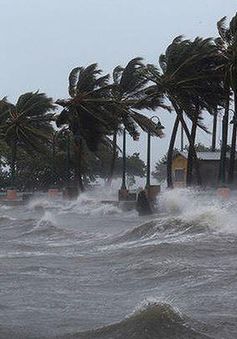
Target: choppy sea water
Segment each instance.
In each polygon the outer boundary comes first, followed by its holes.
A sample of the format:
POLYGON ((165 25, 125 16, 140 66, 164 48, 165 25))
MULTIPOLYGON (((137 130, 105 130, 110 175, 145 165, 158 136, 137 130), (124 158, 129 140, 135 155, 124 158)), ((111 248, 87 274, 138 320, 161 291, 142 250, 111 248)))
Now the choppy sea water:
POLYGON ((225 202, 210 194, 181 189, 163 193, 159 202, 159 213, 150 217, 139 217, 135 211, 124 212, 111 205, 101 205, 100 200, 106 194, 102 191, 81 195, 76 202, 57 201, 42 199, 35 200, 23 207, 0 206, 0 338, 95 338, 148 339, 237 338, 237 197, 225 202))

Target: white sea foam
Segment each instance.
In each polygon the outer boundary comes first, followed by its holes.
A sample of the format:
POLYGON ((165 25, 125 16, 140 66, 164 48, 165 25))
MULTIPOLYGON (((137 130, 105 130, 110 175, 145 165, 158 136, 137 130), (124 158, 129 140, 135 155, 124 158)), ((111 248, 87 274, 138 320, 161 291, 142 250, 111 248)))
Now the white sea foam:
POLYGON ((160 208, 170 214, 178 217, 185 222, 203 225, 203 226, 207 226, 212 230, 223 232, 236 233, 237 231, 236 219, 237 207, 237 200, 234 196, 228 200, 224 201, 218 197, 214 192, 210 193, 197 191, 193 189, 173 189, 175 190, 165 191, 160 198, 160 208))
POLYGON ((92 192, 81 193, 76 201, 68 202, 65 204, 61 211, 63 213, 68 213, 68 211, 76 213, 80 215, 102 216, 104 215, 121 213, 121 210, 111 202, 112 203, 102 203, 103 199, 104 200, 116 201, 113 196, 114 192, 110 189, 106 190, 107 189, 96 190, 92 192), (106 194, 103 194, 105 190, 106 194))

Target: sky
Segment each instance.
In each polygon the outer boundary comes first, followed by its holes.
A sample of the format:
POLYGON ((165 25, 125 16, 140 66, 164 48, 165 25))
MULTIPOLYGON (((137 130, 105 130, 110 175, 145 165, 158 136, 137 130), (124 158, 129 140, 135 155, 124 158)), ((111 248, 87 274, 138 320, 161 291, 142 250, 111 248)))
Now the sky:
MULTIPOLYGON (((72 68, 97 62, 104 72, 111 72, 113 68, 119 64, 124 66, 133 57, 140 56, 144 58, 147 63, 157 63, 159 57, 175 37, 182 34, 187 38, 217 36, 216 23, 221 17, 226 16, 231 19, 237 10, 237 0, 231 0, 120 0, 0 0, 0 35, 1 39, 0 66, 0 97, 8 96, 10 101, 15 101, 20 94, 29 91, 39 90, 46 93, 55 99, 67 97, 68 75, 72 68)), ((173 122, 174 114, 159 110, 155 114, 159 116, 165 128, 166 137, 161 140, 153 137, 152 144, 152 160, 153 164, 166 152, 173 122)), ((136 143, 128 136, 128 153, 140 152, 142 159, 146 159, 146 135, 142 134, 140 140, 136 143)), ((202 132, 198 136, 198 140, 209 145, 211 137, 202 132)), ((220 139, 220 125, 217 132, 220 139)), ((207 124, 212 124, 208 119, 207 124)), ((178 148, 180 143, 178 138, 178 148)))

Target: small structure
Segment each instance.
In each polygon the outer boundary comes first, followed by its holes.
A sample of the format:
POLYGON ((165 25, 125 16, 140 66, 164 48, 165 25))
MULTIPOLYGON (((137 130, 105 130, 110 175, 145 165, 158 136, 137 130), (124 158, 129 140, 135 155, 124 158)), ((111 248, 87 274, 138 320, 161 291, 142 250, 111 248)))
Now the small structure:
POLYGON ((62 194, 64 199, 69 200, 76 200, 78 198, 79 194, 79 190, 77 186, 78 185, 70 186, 68 184, 68 186, 64 188, 62 194))
POLYGON ((48 197, 51 198, 58 198, 60 194, 60 193, 59 189, 55 188, 50 188, 52 189, 48 189, 48 197))
POLYGON ((148 199, 152 201, 153 202, 155 202, 157 198, 157 197, 160 193, 161 190, 160 185, 148 185, 150 186, 146 187, 146 192, 148 199))
POLYGON ((229 188, 227 187, 221 187, 217 189, 217 196, 223 199, 224 200, 229 199, 230 197, 231 192, 229 188))
POLYGON ((137 199, 136 205, 136 209, 138 212, 140 216, 147 215, 151 215, 153 213, 151 203, 148 197, 147 196, 147 192, 144 190, 143 190, 139 192, 137 199))
MULTIPOLYGON (((220 152, 197 152, 197 157, 199 162, 199 166, 200 172, 202 179, 202 185, 205 187, 218 187, 218 179, 220 163, 220 152)), ((172 163, 172 171, 173 181, 174 187, 186 187, 187 172, 188 156, 188 152, 178 152, 174 157, 172 163)), ((227 156, 226 170, 228 170, 229 161, 229 153, 227 156)), ((195 166, 193 166, 193 175, 195 179, 195 166)), ((237 166, 237 161, 236 164, 237 166)), ((235 177, 236 179, 236 174, 235 177)))
POLYGON ((14 201, 12 200, 17 200, 17 191, 14 189, 8 189, 7 192, 6 196, 7 200, 14 201))

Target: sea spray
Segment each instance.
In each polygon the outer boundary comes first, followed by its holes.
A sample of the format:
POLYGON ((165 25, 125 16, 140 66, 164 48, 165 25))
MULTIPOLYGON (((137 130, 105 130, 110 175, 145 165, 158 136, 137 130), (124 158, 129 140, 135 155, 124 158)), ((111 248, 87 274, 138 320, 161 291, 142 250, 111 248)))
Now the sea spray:
POLYGON ((175 190, 165 191, 160 197, 160 210, 164 211, 171 216, 174 215, 180 218, 183 222, 201 226, 208 227, 211 231, 232 233, 236 233, 237 229, 235 220, 237 211, 237 201, 234 197, 225 201, 216 196, 215 192, 205 192, 192 189, 173 189, 175 190))

